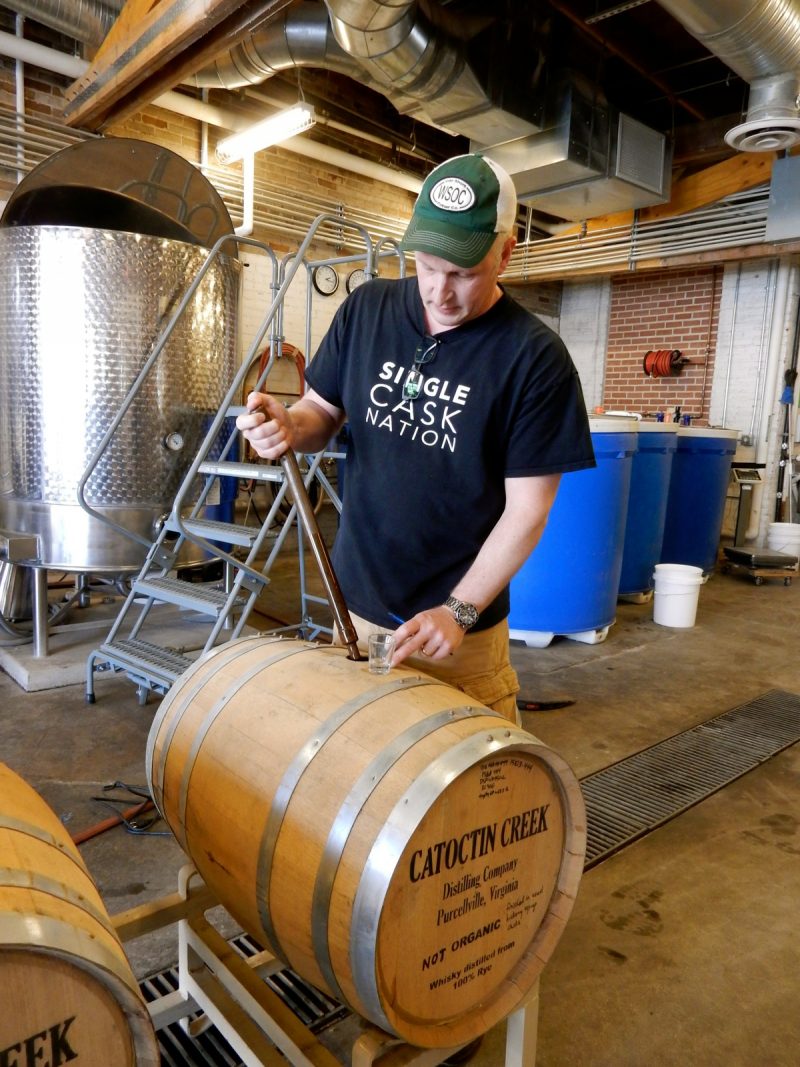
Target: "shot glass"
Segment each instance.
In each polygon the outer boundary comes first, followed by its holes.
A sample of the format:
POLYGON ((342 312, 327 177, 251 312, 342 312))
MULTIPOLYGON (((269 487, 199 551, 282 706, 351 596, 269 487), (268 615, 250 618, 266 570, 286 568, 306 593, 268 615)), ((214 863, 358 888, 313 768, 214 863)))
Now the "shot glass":
POLYGON ((370 635, 368 644, 369 656, 369 672, 377 674, 385 674, 389 672, 395 644, 394 636, 387 633, 378 633, 370 635))

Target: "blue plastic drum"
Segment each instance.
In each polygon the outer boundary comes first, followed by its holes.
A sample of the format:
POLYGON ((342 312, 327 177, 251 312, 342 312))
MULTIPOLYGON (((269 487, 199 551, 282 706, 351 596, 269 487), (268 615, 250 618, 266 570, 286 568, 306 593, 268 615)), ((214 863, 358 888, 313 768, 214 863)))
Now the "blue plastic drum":
POLYGON ((512 638, 523 640, 532 647, 544 647, 558 634, 591 643, 603 640, 615 619, 633 455, 637 452, 638 424, 634 418, 592 417, 589 424, 598 467, 564 475, 546 527, 540 543, 512 581, 509 623, 512 638))
POLYGON ((666 423, 639 421, 638 450, 633 457, 630 492, 627 512, 619 590, 620 595, 648 594, 652 592, 654 569, 660 559, 663 540, 673 456, 677 447, 677 425, 666 423))
POLYGON ((681 426, 678 430, 677 448, 673 460, 660 562, 684 564, 699 567, 706 573, 712 572, 716 565, 731 467, 739 434, 737 430, 681 426))
MULTIPOLYGON (((216 479, 211 488, 203 513, 204 519, 232 524, 235 520, 235 505, 238 493, 238 478, 223 476, 216 479)), ((214 461, 219 458, 230 437, 236 432, 235 419, 230 417, 225 419, 216 440, 209 453, 209 460, 214 461)), ((226 454, 226 462, 236 462, 239 458, 239 443, 237 439, 226 454)), ((233 546, 229 544, 220 544, 221 550, 230 552, 233 546)), ((205 431, 210 425, 211 419, 206 419, 205 431)))

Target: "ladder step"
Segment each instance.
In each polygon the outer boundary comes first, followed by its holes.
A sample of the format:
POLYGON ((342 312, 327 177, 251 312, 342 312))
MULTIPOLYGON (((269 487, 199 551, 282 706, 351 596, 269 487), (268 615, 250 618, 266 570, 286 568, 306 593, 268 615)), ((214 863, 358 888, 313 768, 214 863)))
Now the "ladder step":
POLYGON ((238 479, 277 482, 283 481, 284 477, 283 468, 278 464, 273 465, 257 463, 248 463, 228 461, 205 461, 199 465, 199 474, 233 477, 238 479))
MULTIPOLYGON (((208 615, 218 616, 223 608, 228 598, 228 594, 216 585, 189 582, 174 578, 163 576, 136 580, 133 584, 134 591, 164 602, 173 604, 208 615)), ((247 598, 240 594, 235 601, 235 606, 244 606, 247 598)))
MULTIPOLYGON (((213 520, 193 519, 183 519, 183 526, 189 533, 193 533, 213 542, 234 544, 248 548, 252 547, 260 531, 253 527, 213 520)), ((180 532, 173 520, 169 520, 166 524, 166 528, 176 533, 180 532)))
POLYGON ((166 648, 138 639, 127 638, 115 640, 101 645, 96 654, 98 659, 103 657, 115 667, 139 676, 143 676, 159 685, 169 688, 194 661, 190 658, 166 648))

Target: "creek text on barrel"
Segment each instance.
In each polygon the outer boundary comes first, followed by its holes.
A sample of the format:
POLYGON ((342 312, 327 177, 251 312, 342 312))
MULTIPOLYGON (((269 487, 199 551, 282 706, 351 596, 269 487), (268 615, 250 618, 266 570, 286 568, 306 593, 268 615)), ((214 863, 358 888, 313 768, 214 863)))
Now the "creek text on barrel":
POLYGON ((459 837, 440 841, 426 849, 419 849, 412 853, 409 868, 409 876, 412 883, 465 864, 493 852, 498 844, 504 848, 548 830, 546 818, 549 803, 508 817, 500 825, 496 822, 467 831, 459 837))

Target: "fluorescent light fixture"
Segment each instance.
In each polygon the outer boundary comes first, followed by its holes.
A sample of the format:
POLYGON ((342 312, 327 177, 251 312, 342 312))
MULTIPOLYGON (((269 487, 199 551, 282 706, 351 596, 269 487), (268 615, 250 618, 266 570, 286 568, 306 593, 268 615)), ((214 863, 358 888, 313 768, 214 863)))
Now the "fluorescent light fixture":
POLYGON ((283 141, 312 127, 315 123, 315 115, 314 108, 306 104, 299 104, 295 106, 259 122, 245 130, 222 140, 217 144, 216 151, 218 160, 225 164, 237 161, 245 156, 283 141))

